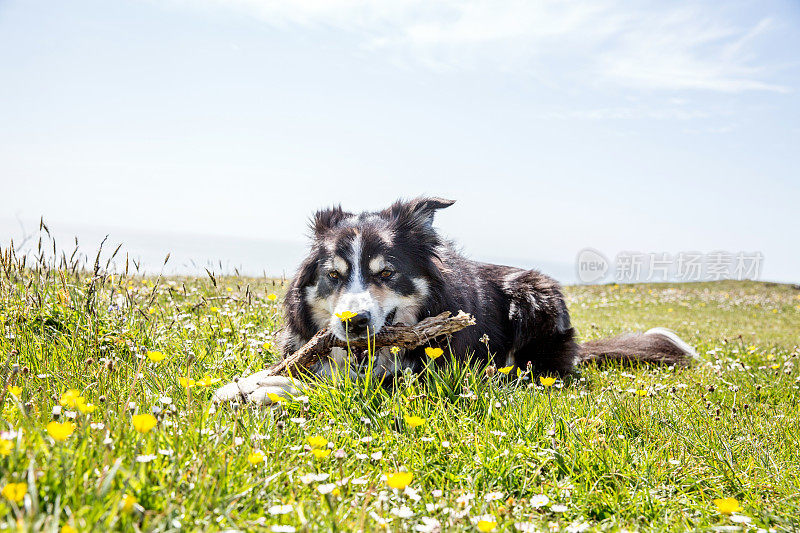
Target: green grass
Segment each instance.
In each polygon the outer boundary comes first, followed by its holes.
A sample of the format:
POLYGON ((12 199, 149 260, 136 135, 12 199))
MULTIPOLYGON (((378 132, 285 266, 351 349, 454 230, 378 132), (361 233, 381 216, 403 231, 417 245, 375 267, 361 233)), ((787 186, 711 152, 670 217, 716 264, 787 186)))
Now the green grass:
POLYGON ((800 486, 797 336, 800 329, 800 292, 787 286, 728 282, 703 284, 567 287, 573 319, 582 340, 657 325, 673 328, 698 348, 702 361, 690 369, 586 367, 578 377, 548 388, 498 375, 486 379, 481 370, 457 365, 442 373, 407 377, 391 392, 364 382, 321 383, 300 400, 278 408, 212 408, 210 397, 215 385, 184 389, 178 377, 223 379, 260 369, 278 356, 271 347, 281 322, 279 304, 286 287, 278 280, 242 278, 157 278, 81 273, 75 268, 50 269, 42 265, 25 268, 5 249, 0 276, 0 402, 8 455, 0 455, 0 487, 25 482, 28 490, 19 504, 0 497, 0 528, 57 531, 65 524, 83 530, 269 530, 274 525, 292 526, 298 530, 420 530, 438 520, 442 530, 476 530, 476 519, 488 514, 500 530, 514 530, 516 524, 538 530, 588 527, 599 530, 702 530, 738 524, 715 510, 714 498, 735 497, 752 523, 741 527, 792 530, 800 526, 800 486), (75 389, 98 409, 91 415, 76 412, 74 433, 61 443, 52 440, 45 429, 66 390, 75 389), (406 492, 389 489, 383 475, 403 469, 415 475, 406 492), (158 425, 145 435, 135 432, 130 416, 157 410, 158 425), (306 443, 312 434, 327 438, 332 454, 316 459, 306 443), (403 421, 406 414, 426 418, 425 425, 412 429, 403 421), (160 350, 167 358, 154 364, 143 353, 160 350), (247 457, 260 450, 265 460, 253 466, 247 457), (18 397, 7 391, 10 385, 22 387, 18 397), (126 494, 135 498, 135 505, 123 506, 126 494))

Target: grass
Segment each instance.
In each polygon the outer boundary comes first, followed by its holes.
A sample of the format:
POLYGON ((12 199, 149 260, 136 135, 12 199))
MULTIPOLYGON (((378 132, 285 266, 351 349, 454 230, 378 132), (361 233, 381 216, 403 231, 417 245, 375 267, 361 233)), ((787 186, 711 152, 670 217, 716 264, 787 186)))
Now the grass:
POLYGON ((64 258, 59 269, 40 262, 25 265, 5 248, 0 268, 0 432, 0 487, 11 487, 0 500, 0 529, 59 531, 122 530, 391 530, 395 531, 484 530, 699 530, 725 528, 793 530, 800 527, 800 485, 797 334, 800 330, 800 292, 788 286, 749 282, 566 287, 574 322, 583 340, 658 325, 673 328, 698 348, 701 361, 690 369, 585 367, 580 375, 547 388, 529 377, 486 376, 481 369, 455 364, 443 373, 408 376, 391 392, 368 382, 319 383, 304 397, 276 408, 214 408, 209 400, 217 381, 260 369, 278 356, 272 346, 281 323, 280 304, 285 287, 282 281, 239 277, 170 278, 107 274, 98 262, 90 273, 64 258), (52 439, 46 428, 63 399, 59 421, 72 421, 75 430, 63 442, 52 439), (408 471, 414 475, 405 491, 388 487, 386 473, 408 471), (143 434, 134 429, 132 416, 153 413, 159 424, 143 434), (734 497, 742 509, 732 515, 719 513, 713 500, 734 497), (97 408, 89 414, 74 406, 76 394, 97 408), (312 449, 310 436, 322 436, 328 444, 312 449), (405 416, 424 417, 424 424, 412 428, 405 416), (157 350, 167 357, 155 363, 146 354, 157 350), (186 389, 178 378, 190 378, 200 383, 186 389))

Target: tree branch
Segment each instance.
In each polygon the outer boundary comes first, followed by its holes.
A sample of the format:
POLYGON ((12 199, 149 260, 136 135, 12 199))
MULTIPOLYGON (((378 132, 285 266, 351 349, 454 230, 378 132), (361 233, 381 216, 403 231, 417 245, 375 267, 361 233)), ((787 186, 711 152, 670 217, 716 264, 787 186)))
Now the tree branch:
POLYGON ((449 335, 475 324, 475 317, 460 310, 457 315, 451 317, 451 312, 445 312, 433 317, 429 317, 412 326, 399 325, 393 326, 386 326, 376 335, 369 340, 369 347, 366 339, 352 340, 348 343, 339 339, 330 333, 329 327, 320 331, 300 349, 288 356, 265 372, 266 376, 288 375, 302 369, 306 369, 324 357, 328 357, 332 348, 339 347, 353 350, 391 346, 409 349, 425 344, 438 337, 449 335))

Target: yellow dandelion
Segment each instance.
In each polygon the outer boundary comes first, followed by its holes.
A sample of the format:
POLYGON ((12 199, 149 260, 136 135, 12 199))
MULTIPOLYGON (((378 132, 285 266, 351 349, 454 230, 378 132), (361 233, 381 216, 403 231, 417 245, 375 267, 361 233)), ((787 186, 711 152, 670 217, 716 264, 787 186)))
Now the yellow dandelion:
POLYGON ((509 374, 513 367, 513 364, 512 366, 502 367, 497 369, 498 371, 499 372, 503 374, 509 374))
POLYGON ((556 379, 557 378, 552 377, 548 377, 540 376, 539 380, 540 380, 541 385, 545 387, 549 387, 553 385, 555 383, 556 379))
POLYGON ((138 502, 137 498, 127 493, 122 500, 122 510, 127 513, 130 513, 138 502))
POLYGON ((400 351, 400 348, 396 346, 392 346, 390 349, 390 353, 393 355, 397 355, 400 351))
POLYGON ((82 413, 86 414, 90 414, 94 412, 97 408, 97 406, 86 402, 85 398, 79 397, 76 402, 76 406, 82 413))
POLYGON ((23 483, 10 483, 4 486, 1 492, 3 496, 7 499, 16 503, 18 503, 23 500, 28 488, 27 483, 21 482, 23 483))
POLYGON ((288 401, 284 397, 272 392, 270 392, 266 394, 270 400, 275 403, 280 403, 288 401))
POLYGON ((310 436, 307 439, 309 445, 315 448, 321 448, 325 447, 328 443, 327 439, 323 437, 318 435, 310 436))
POLYGON ((442 355, 443 355, 443 350, 440 348, 430 347, 426 347, 425 350, 425 354, 430 358, 435 360, 436 359, 442 355))
POLYGON ((426 419, 422 418, 418 416, 404 416, 405 422, 408 426, 412 427, 417 427, 426 423, 426 419))
POLYGON ((644 397, 649 395, 648 391, 641 389, 640 389, 636 391, 636 395, 644 397))
POLYGON ((60 533, 78 533, 78 530, 74 527, 66 524, 60 529, 60 533))
POLYGON ((163 353, 159 351, 148 351, 146 355, 153 362, 159 362, 165 359, 166 355, 163 353))
POLYGON ((316 449, 312 449, 312 452, 315 457, 315 458, 320 459, 328 457, 331 453, 331 449, 322 449, 314 448, 316 449))
POLYGON ((179 384, 183 387, 188 389, 194 387, 196 384, 195 380, 191 378, 185 377, 179 377, 178 380, 179 384))
POLYGON ((729 497, 729 498, 718 499, 714 499, 713 502, 715 505, 718 512, 722 514, 730 514, 741 511, 742 509, 738 501, 734 498, 729 497))
POLYGON ((392 488, 401 490, 410 484, 413 479, 413 473, 407 472, 391 472, 386 474, 387 484, 392 488))
POLYGON ((75 426, 72 422, 67 422, 61 423, 54 421, 47 424, 46 429, 49 435, 56 441, 64 441, 74 432, 75 426))
POLYGON ((222 378, 213 378, 208 375, 206 375, 196 382, 196 386, 204 387, 212 385, 220 382, 222 378))
POLYGON ((476 525, 477 529, 483 533, 487 533, 493 531, 497 526, 497 522, 494 518, 486 517, 479 520, 476 525))
POLYGON ((248 462, 252 465, 256 465, 263 462, 264 460, 264 455, 263 453, 259 451, 259 452, 250 453, 247 458, 248 462))
POLYGON ((75 389, 70 389, 61 396, 59 403, 62 406, 74 408, 77 404, 77 400, 80 396, 80 392, 75 389))
POLYGON ((12 385, 8 387, 8 392, 13 395, 19 398, 21 394, 23 389, 21 387, 12 385))
POLYGON ((267 295, 267 299, 274 302, 275 301, 276 301, 278 297, 275 293, 271 293, 267 295))
POLYGON ((336 313, 336 315, 341 321, 346 322, 357 315, 358 314, 351 311, 344 311, 340 313, 336 313))
POLYGON ((134 415, 131 420, 133 426, 136 431, 140 433, 145 434, 152 430, 157 424, 157 419, 153 415, 149 414, 141 414, 137 415, 134 415))
POLYGON ((13 441, 6 439, 0 439, 0 456, 9 456, 14 446, 13 441))

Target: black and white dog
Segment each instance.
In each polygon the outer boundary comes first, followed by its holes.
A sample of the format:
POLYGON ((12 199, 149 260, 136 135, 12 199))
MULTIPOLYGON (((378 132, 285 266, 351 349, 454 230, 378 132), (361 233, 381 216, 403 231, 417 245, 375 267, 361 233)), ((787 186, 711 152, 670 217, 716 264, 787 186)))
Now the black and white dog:
MULTIPOLYGON (((524 368, 530 364, 535 373, 569 374, 580 362, 592 359, 684 364, 696 355, 691 347, 670 331, 659 327, 647 332, 578 344, 560 286, 556 281, 537 271, 476 262, 463 257, 450 242, 444 240, 432 226, 435 212, 455 202, 439 198, 419 198, 409 201, 399 201, 383 211, 353 214, 336 207, 317 212, 312 221, 313 239, 309 256, 301 264, 284 301, 285 323, 281 351, 288 355, 306 343, 317 331, 327 326, 341 339, 373 335, 387 324, 411 324, 444 311, 464 311, 474 316, 477 324, 454 334, 450 342, 455 357, 524 368), (356 314, 345 324, 339 317, 345 310, 356 314)), ((349 354, 343 349, 335 349, 330 359, 312 369, 319 375, 330 375, 336 367, 358 373, 371 363, 373 375, 388 381, 403 370, 420 371, 426 362, 424 347, 393 353, 387 348, 378 349, 372 362, 361 354, 349 354)), ((215 395, 216 400, 240 399, 269 404, 268 394, 296 393, 295 383, 284 377, 264 377, 258 373, 220 388, 215 395)), ((447 357, 436 360, 443 365, 447 357)))

